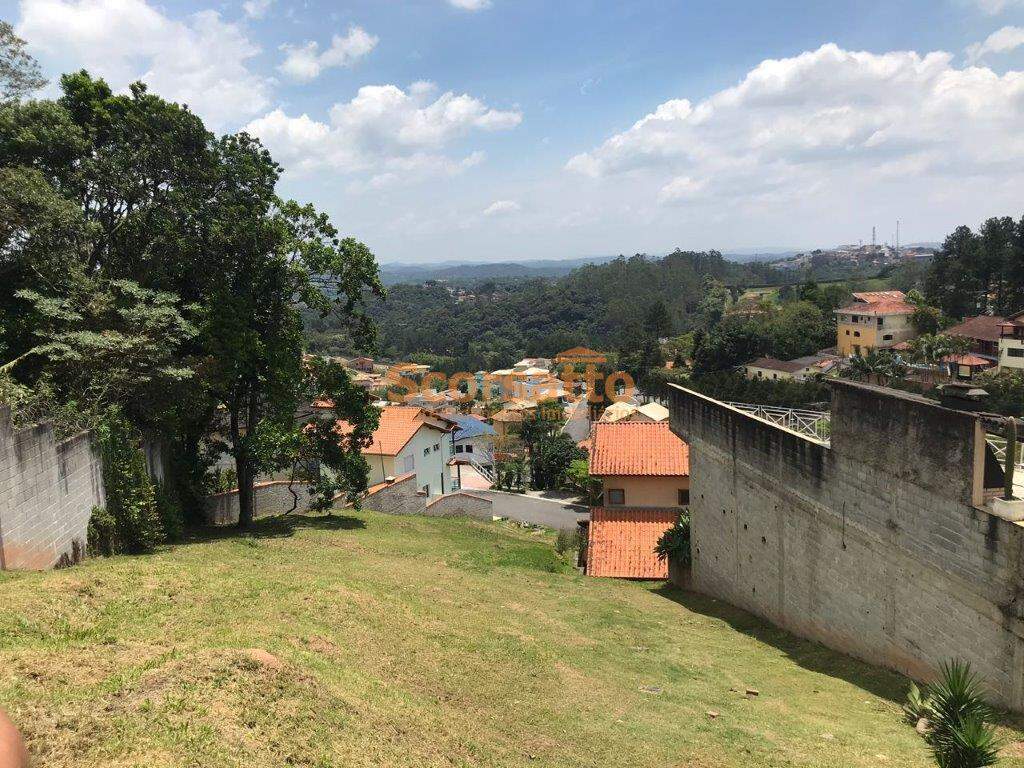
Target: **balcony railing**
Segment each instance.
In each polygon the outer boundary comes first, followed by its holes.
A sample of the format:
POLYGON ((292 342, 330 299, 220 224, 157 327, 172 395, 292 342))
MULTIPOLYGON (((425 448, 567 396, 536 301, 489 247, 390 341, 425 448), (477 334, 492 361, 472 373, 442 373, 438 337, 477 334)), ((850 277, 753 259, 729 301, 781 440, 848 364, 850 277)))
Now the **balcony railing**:
POLYGON ((828 444, 830 440, 830 413, 826 411, 805 410, 735 402, 725 402, 729 406, 735 408, 774 425, 779 426, 821 443, 828 444))

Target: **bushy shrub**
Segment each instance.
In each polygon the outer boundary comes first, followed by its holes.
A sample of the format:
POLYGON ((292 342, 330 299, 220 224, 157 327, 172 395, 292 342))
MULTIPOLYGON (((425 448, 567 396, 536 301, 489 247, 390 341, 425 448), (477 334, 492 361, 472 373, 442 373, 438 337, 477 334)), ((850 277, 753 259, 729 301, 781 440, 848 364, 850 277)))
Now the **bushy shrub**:
POLYGON ((158 515, 164 533, 165 541, 180 541, 184 531, 184 515, 181 503, 173 487, 167 483, 157 482, 154 486, 155 501, 158 515))
POLYGON ((103 461, 103 478, 107 511, 114 521, 116 528, 116 550, 129 554, 148 553, 167 538, 157 506, 155 490, 147 471, 144 455, 140 449, 138 432, 118 409, 111 409, 97 429, 97 437, 103 461))
POLYGON ((111 514, 103 507, 93 506, 87 529, 87 555, 109 557, 119 552, 116 522, 111 514))
POLYGON ((943 665, 941 679, 929 688, 929 707, 931 711, 929 739, 933 754, 940 768, 981 768, 994 764, 998 758, 998 745, 992 724, 993 712, 984 700, 982 684, 967 662, 953 661, 943 665))
POLYGON ((559 529, 556 536, 555 551, 560 555, 564 555, 568 553, 578 551, 581 544, 581 536, 578 529, 559 529))
POLYGON ((679 518, 673 526, 662 534, 657 543, 655 550, 660 560, 682 567, 688 567, 692 562, 690 519, 688 511, 684 511, 680 514, 679 518))

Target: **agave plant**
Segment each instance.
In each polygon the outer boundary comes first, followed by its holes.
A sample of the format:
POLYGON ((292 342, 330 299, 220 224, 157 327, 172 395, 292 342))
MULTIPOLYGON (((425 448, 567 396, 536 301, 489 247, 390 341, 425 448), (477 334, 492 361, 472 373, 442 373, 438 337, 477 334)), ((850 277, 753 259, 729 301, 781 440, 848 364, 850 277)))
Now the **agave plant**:
POLYGON ((943 663, 941 679, 930 687, 928 697, 931 727, 929 738, 932 751, 940 768, 980 768, 994 764, 997 759, 999 747, 991 721, 994 713, 985 702, 983 685, 968 663, 960 661, 943 663))

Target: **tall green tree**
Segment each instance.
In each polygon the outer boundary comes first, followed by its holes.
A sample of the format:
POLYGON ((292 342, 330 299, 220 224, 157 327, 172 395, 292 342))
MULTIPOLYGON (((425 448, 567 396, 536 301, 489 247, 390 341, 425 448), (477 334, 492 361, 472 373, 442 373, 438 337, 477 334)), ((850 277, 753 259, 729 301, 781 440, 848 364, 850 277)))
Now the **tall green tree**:
POLYGON ((31 55, 27 53, 25 41, 16 35, 12 26, 7 22, 0 20, 0 102, 6 102, 20 99, 32 92, 41 88, 46 84, 38 64, 31 55))

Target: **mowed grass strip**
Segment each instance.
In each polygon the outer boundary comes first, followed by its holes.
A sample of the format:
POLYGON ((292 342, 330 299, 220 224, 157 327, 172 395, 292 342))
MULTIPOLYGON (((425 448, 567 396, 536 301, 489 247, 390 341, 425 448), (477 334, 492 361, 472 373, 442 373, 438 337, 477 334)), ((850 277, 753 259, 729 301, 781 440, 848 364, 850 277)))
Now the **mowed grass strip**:
POLYGON ((24 730, 37 763, 48 766, 649 766, 931 766, 924 743, 900 718, 906 680, 794 638, 721 603, 656 584, 588 579, 552 551, 553 536, 498 524, 365 514, 264 520, 251 535, 212 533, 150 556, 98 559, 68 570, 0 575, 0 703, 24 730))

